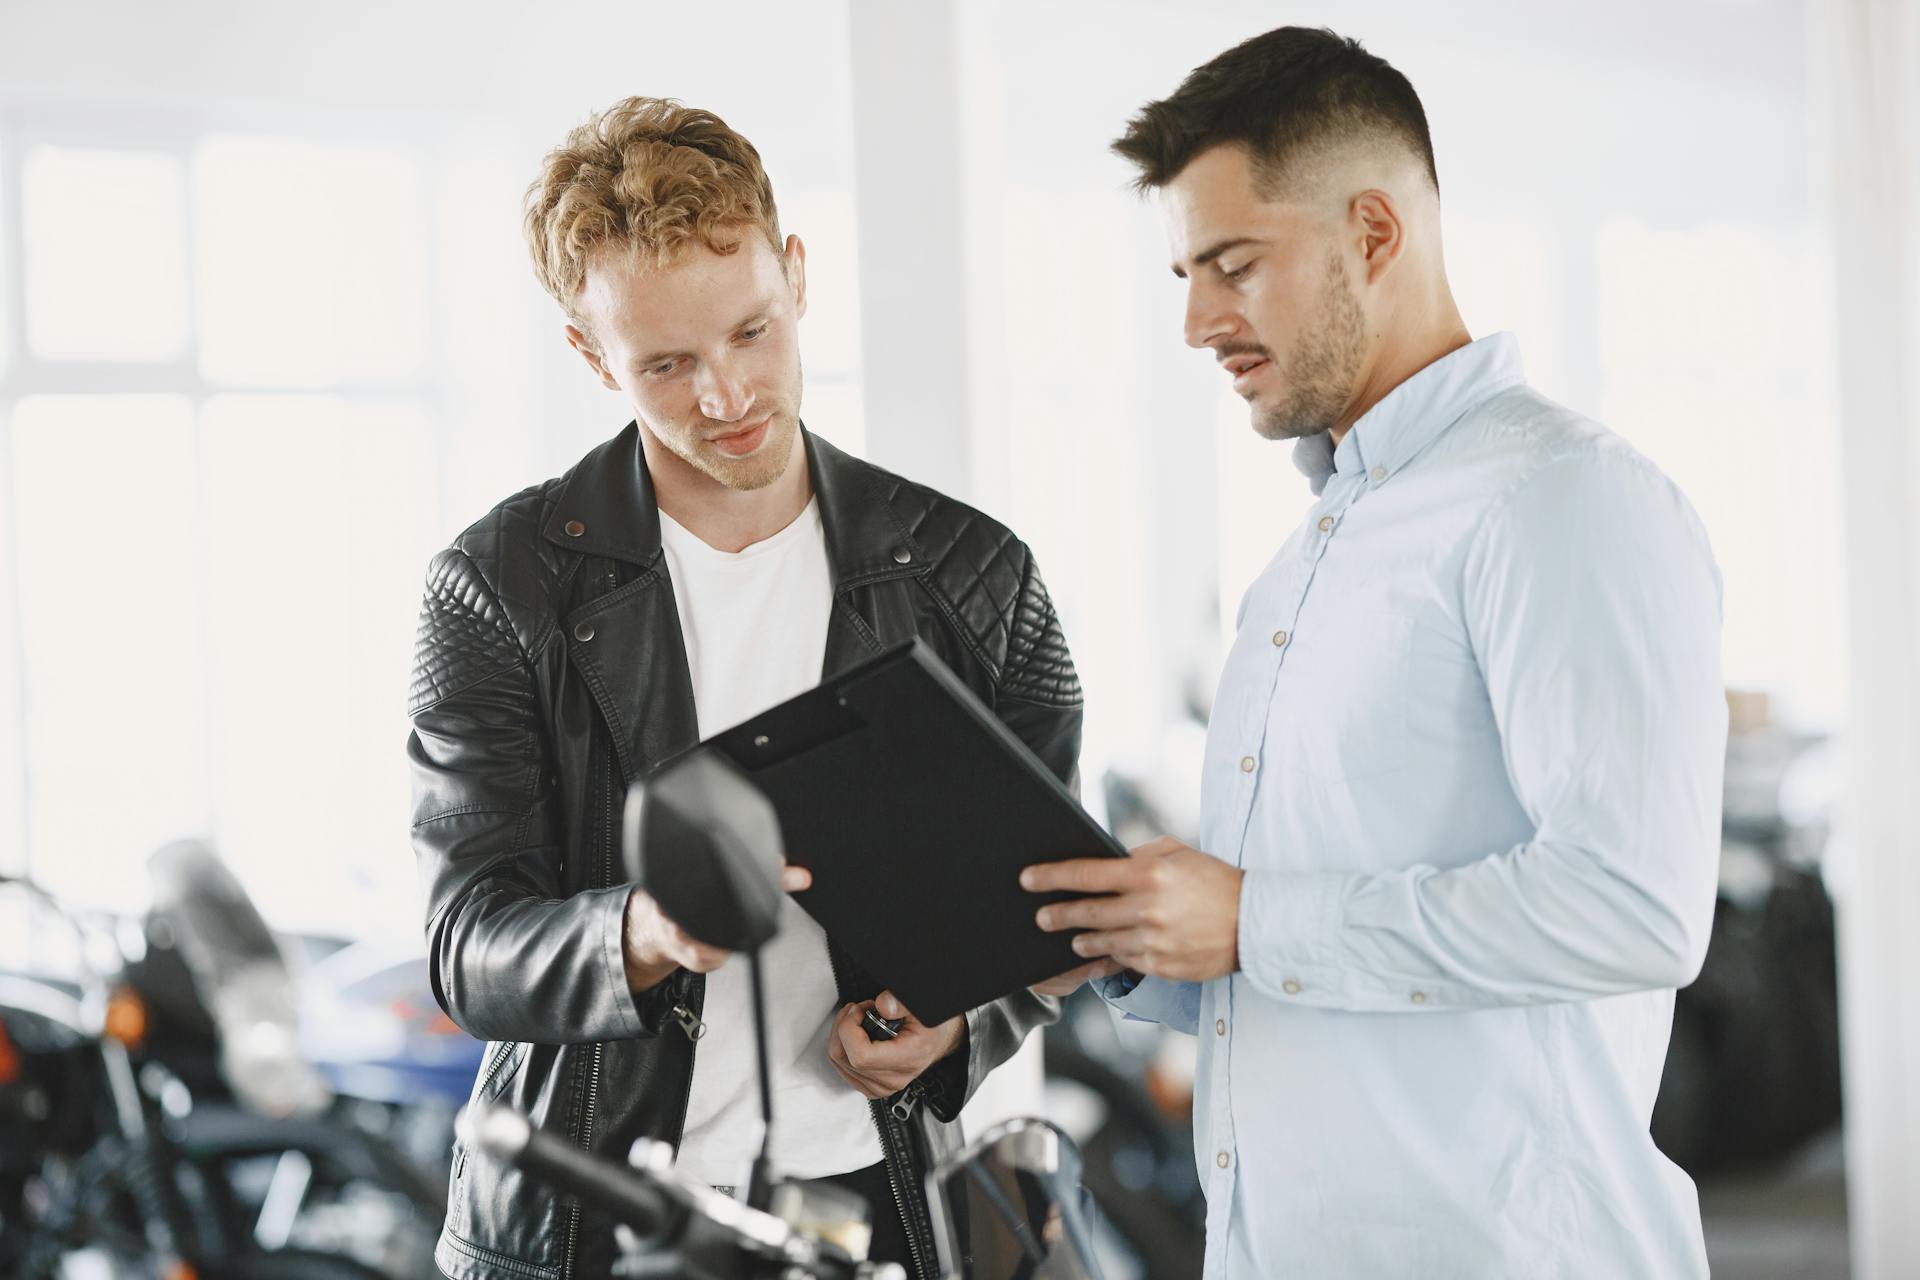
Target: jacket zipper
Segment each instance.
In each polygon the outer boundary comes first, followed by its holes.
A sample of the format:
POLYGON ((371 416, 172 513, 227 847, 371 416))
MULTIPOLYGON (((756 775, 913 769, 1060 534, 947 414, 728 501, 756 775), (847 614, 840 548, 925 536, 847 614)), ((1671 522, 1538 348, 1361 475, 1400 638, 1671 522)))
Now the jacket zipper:
POLYGON ((685 1123, 690 1104, 694 1065, 697 1058, 698 1043, 706 1033, 706 1023, 683 1002, 677 1002, 672 1006, 671 1015, 690 1042, 687 1070, 680 1103, 679 1116, 675 1129, 674 1138, 677 1159, 678 1151, 684 1140, 685 1123))
POLYGON ((907 1123, 923 1100, 924 1086, 922 1081, 916 1079, 889 1104, 889 1112, 895 1119, 903 1123, 907 1123))
MULTIPOLYGON (((597 1109, 597 1101, 602 1073, 604 1044, 596 1043, 594 1047, 582 1133, 579 1142, 582 1150, 590 1150, 597 1109)), ((603 831, 607 832, 603 848, 602 883, 612 885, 612 778, 602 793, 606 797, 603 831)), ((676 1003, 671 1010, 672 1015, 695 1048, 707 1029, 704 1022, 683 1003, 676 1003)), ((576 1256, 581 1207, 577 1199, 570 1212, 563 1276, 571 1278, 575 1273, 576 1256)), ((692 1074, 690 1065, 681 1105, 680 1129, 683 1135, 686 1111, 690 1100, 692 1074)))
MULTIPOLYGON (((495 1053, 493 1059, 480 1084, 476 1097, 485 1100, 494 1081, 512 1055, 513 1042, 501 1042, 495 1053)), ((463 1145, 460 1149, 455 1175, 456 1182, 463 1177, 468 1157, 468 1149, 463 1145)))
MULTIPOLYGON (((578 1144, 582 1150, 591 1151, 604 1053, 604 1044, 596 1042, 593 1048, 584 1118, 578 1144)), ((611 772, 603 759, 603 770, 608 775, 601 790, 604 801, 602 816, 603 853, 600 880, 602 884, 612 884, 613 817, 612 782, 611 772)), ((576 1198, 570 1212, 563 1275, 568 1280, 574 1277, 581 1207, 576 1198)))
MULTIPOLYGON (((593 1051, 584 1121, 578 1146, 590 1152, 592 1140, 604 1049, 604 1044, 595 1043, 593 1051)), ((574 1271, 581 1207, 577 1198, 572 1207, 569 1220, 565 1275, 571 1277, 574 1271)))
POLYGON ((513 1042, 503 1042, 499 1046, 478 1091, 478 1096, 484 1101, 492 1085, 512 1055, 513 1042))
MULTIPOLYGON (((913 1273, 917 1280, 929 1280, 932 1274, 927 1268, 922 1252, 918 1232, 903 1191, 903 1182, 906 1157, 888 1120, 890 1106, 885 1100, 869 1099, 869 1108, 883 1148, 883 1163, 894 1202, 894 1208, 901 1220, 913 1265, 913 1273)), ((829 940, 828 955, 837 994, 845 989, 839 961, 829 940)), ((906 1115, 911 1116, 913 1107, 907 1106, 906 1115)))
POLYGON ((671 1015, 690 1041, 696 1042, 703 1038, 706 1032, 706 1023, 683 1003, 676 1003, 671 1010, 671 1015))

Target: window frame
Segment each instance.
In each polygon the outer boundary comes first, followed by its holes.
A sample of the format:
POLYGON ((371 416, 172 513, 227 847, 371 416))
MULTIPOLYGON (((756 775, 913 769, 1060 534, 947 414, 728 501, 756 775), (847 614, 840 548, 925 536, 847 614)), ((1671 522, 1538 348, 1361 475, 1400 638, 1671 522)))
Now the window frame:
MULTIPOLYGON (((234 102, 189 105, 139 101, 83 104, 35 98, 0 98, 0 493, 10 497, 0 531, 0 626, 8 633, 0 648, 0 678, 12 680, 17 713, 9 727, 18 764, 16 815, 0 832, 0 849, 17 848, 17 856, 0 855, 0 871, 32 875, 35 869, 33 767, 29 752, 32 693, 22 604, 20 546, 15 528, 13 420, 21 400, 44 395, 171 394, 186 399, 198 434, 208 402, 222 395, 327 396, 350 406, 406 401, 416 405, 427 423, 432 457, 441 470, 449 453, 451 412, 455 399, 443 325, 436 313, 441 267, 437 225, 447 178, 451 132, 445 122, 420 114, 372 113, 234 102), (201 371, 199 221, 194 179, 194 150, 209 135, 257 136, 397 154, 415 164, 421 180, 420 225, 427 305, 422 361, 413 375, 400 378, 340 380, 320 385, 267 382, 230 385, 210 379, 201 371), (49 360, 34 355, 28 340, 24 169, 28 154, 44 146, 155 153, 175 158, 182 168, 186 338, 177 358, 158 361, 49 360)), ((202 690, 211 690, 211 648, 202 643, 193 679, 202 690)), ((210 603, 201 597, 192 614, 204 621, 210 603)), ((208 812, 208 826, 217 833, 221 815, 208 812)))

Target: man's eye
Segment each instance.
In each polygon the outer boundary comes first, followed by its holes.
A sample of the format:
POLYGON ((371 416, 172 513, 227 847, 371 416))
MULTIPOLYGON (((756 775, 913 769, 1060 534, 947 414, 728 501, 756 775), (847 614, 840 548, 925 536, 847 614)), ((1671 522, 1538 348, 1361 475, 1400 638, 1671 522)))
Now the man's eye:
POLYGON ((1229 281, 1238 281, 1244 279, 1252 269, 1253 263, 1249 262, 1230 270, 1222 266, 1222 272, 1223 278, 1229 281))
POLYGON ((649 367, 648 372, 651 376, 663 377, 672 373, 678 366, 678 360, 668 360, 649 367))
POLYGON ((765 332, 768 326, 766 324, 762 324, 753 328, 742 331, 740 336, 743 341, 751 341, 755 340, 765 332))

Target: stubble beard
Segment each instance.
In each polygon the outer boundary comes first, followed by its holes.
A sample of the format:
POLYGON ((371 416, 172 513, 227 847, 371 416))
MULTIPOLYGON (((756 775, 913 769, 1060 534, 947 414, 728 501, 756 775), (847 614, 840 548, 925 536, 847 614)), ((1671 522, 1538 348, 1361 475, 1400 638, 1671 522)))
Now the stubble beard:
POLYGON ((1338 250, 1328 250, 1320 311, 1316 323, 1301 332, 1280 367, 1287 390, 1284 400, 1269 409, 1254 408, 1253 425, 1258 434, 1269 440, 1297 439, 1330 429, 1350 403, 1365 351, 1365 319, 1338 250))
POLYGON ((721 424, 704 421, 692 429, 683 447, 668 446, 685 462, 714 481, 736 492, 751 492, 769 487, 786 474, 800 435, 798 408, 803 382, 803 373, 796 366, 793 398, 774 410, 766 438, 754 455, 734 459, 703 443, 721 424))
POLYGON ((799 435, 797 417, 786 410, 775 411, 767 430, 767 436, 753 456, 732 458, 696 441, 680 456, 696 469, 729 489, 739 492, 751 492, 769 487, 785 474, 799 435))

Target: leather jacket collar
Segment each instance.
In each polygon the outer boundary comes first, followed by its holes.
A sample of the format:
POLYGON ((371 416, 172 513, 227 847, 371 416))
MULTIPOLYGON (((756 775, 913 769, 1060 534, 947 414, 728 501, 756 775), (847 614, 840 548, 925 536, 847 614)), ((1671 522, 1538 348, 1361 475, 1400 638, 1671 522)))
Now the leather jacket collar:
MULTIPOLYGON (((631 423, 617 436, 591 451, 571 473, 541 533, 546 540, 569 550, 651 567, 661 554, 659 511, 636 423, 631 423)), ((875 581, 925 573, 928 558, 870 470, 858 467, 845 453, 803 428, 801 435, 822 521, 836 593, 875 581)))

